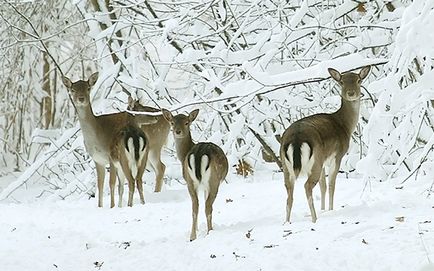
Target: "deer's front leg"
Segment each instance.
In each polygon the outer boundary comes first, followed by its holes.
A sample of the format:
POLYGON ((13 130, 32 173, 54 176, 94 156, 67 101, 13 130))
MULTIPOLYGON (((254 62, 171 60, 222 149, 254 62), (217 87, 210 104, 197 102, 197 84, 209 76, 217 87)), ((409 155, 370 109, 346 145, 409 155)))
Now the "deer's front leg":
POLYGON ((116 176, 117 176, 116 172, 116 168, 113 163, 110 163, 110 167, 109 171, 110 175, 109 174, 110 178, 109 180, 110 192, 111 202, 110 206, 112 209, 115 205, 114 201, 114 193, 116 182, 116 176))
POLYGON ((341 157, 340 159, 337 159, 334 164, 330 167, 329 186, 329 210, 333 210, 334 196, 336 179, 339 169, 341 161, 341 157))
POLYGON ((101 165, 95 162, 96 169, 97 175, 97 179, 98 197, 98 207, 103 207, 103 195, 104 183, 105 173, 105 169, 104 165, 101 165))

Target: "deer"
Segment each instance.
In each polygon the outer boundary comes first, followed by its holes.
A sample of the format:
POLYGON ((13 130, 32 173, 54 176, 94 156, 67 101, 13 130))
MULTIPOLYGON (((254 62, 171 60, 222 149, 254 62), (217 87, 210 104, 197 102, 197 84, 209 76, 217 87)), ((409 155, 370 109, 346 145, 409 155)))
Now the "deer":
MULTIPOLYGON (((161 157, 162 147, 166 144, 168 136, 170 129, 170 125, 166 119, 161 115, 160 116, 156 116, 157 122, 152 124, 142 124, 140 128, 146 135, 149 141, 149 147, 148 164, 147 166, 152 168, 155 173, 155 187, 154 192, 161 192, 162 187, 163 183, 163 179, 166 167, 164 163, 161 161, 161 157)), ((149 112, 155 113, 157 112, 161 112, 161 110, 156 108, 141 105, 138 101, 135 101, 130 95, 128 98, 128 109, 132 111, 149 112)))
POLYGON ((205 198, 205 211, 207 222, 207 233, 213 230, 212 221, 213 204, 217 195, 220 183, 224 180, 228 172, 228 161, 226 155, 220 147, 213 143, 209 142, 202 142, 194 143, 191 136, 190 127, 191 123, 197 118, 200 109, 195 109, 187 115, 181 114, 173 116, 171 112, 162 108, 162 113, 164 117, 170 124, 174 138, 177 156, 182 165, 183 176, 186 181, 188 190, 192 201, 192 224, 190 238, 190 242, 196 239, 199 202, 198 197, 198 193, 203 189, 205 198))
POLYGON ((142 181, 142 176, 145 169, 149 147, 149 143, 144 132, 140 130, 136 121, 140 123, 156 123, 156 118, 152 116, 143 115, 136 117, 126 112, 121 112, 97 116, 93 112, 90 100, 90 91, 97 81, 98 77, 98 71, 91 75, 87 81, 81 80, 73 82, 65 76, 62 79, 63 83, 67 89, 72 102, 75 107, 83 136, 85 148, 94 162, 97 174, 98 202, 98 207, 103 207, 103 192, 105 173, 105 166, 109 164, 109 182, 111 201, 110 207, 114 208, 114 190, 116 182, 116 175, 120 180, 118 188, 119 196, 119 201, 118 206, 122 208, 123 186, 123 180, 127 179, 129 188, 128 206, 133 206, 133 196, 136 182, 140 198, 141 203, 144 204, 144 199, 142 181))
POLYGON ((317 217, 312 196, 312 191, 316 184, 320 181, 321 199, 321 210, 325 210, 325 196, 327 188, 325 172, 324 168, 328 166, 329 172, 329 180, 328 184, 329 200, 329 210, 333 210, 333 203, 336 179, 342 159, 349 147, 350 140, 358 121, 360 108, 361 86, 362 81, 366 78, 370 70, 371 66, 366 66, 361 69, 359 73, 347 72, 342 74, 338 71, 332 68, 328 69, 329 75, 341 86, 341 106, 336 112, 315 114, 301 119, 290 125, 285 131, 281 138, 280 152, 280 156, 283 161, 283 165, 284 181, 287 192, 286 215, 286 222, 290 223, 290 218, 293 200, 294 183, 301 173, 308 176, 304 186, 313 224, 317 221, 317 217))

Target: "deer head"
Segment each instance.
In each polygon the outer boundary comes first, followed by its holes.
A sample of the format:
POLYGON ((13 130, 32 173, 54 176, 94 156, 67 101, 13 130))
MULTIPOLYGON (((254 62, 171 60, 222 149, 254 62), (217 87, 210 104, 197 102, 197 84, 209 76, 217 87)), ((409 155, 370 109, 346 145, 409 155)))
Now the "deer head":
POLYGON ((165 109, 162 109, 162 113, 164 117, 170 124, 173 130, 173 134, 175 138, 182 138, 189 137, 190 135, 190 127, 191 123, 195 120, 199 112, 199 109, 196 109, 189 113, 188 115, 180 114, 173 116, 171 112, 165 109))
POLYGON ((342 74, 338 71, 332 68, 329 68, 328 71, 331 76, 334 80, 338 82, 342 89, 341 97, 348 101, 355 101, 359 99, 361 94, 361 89, 360 91, 362 81, 369 73, 371 66, 367 66, 362 68, 358 74, 356 73, 349 72, 342 74))
POLYGON ((90 91, 96 82, 98 78, 98 72, 96 72, 91 75, 87 81, 80 80, 75 82, 72 82, 69 78, 65 77, 62 78, 63 83, 66 87, 71 98, 73 102, 76 107, 84 107, 89 105, 90 103, 90 91))

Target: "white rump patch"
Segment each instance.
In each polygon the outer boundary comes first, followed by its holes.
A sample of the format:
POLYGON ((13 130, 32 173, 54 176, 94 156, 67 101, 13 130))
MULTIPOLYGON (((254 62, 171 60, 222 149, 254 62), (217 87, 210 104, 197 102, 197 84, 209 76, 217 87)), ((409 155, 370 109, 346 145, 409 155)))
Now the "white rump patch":
POLYGON ((143 138, 143 137, 139 137, 139 162, 141 162, 143 158, 143 157, 145 154, 147 146, 146 147, 145 142, 143 138))
POLYGON ((310 175, 312 167, 314 163, 314 156, 313 154, 310 158, 311 150, 308 144, 304 142, 304 143, 301 144, 301 161, 302 167, 301 171, 303 175, 304 174, 310 175))
POLYGON ((142 151, 145 144, 144 141, 143 137, 140 136, 139 139, 139 151, 142 151))
POLYGON ((210 166, 207 170, 206 169, 209 163, 209 158, 206 154, 201 157, 200 169, 201 175, 201 180, 198 179, 196 175, 195 166, 195 158, 194 154, 190 154, 188 158, 189 160, 188 173, 193 181, 193 184, 194 188, 197 192, 200 191, 204 191, 205 200, 206 199, 207 199, 209 191, 209 183, 211 172, 210 166))
POLYGON ((293 147, 291 143, 288 147, 287 152, 288 153, 286 153, 289 160, 288 162, 292 165, 291 166, 287 168, 289 169, 291 167, 292 170, 293 158, 293 147))
POLYGON ((132 137, 129 137, 127 143, 128 147, 127 156, 126 154, 129 170, 130 168, 131 173, 134 178, 137 176, 138 170, 137 164, 135 160, 135 149, 132 137))
POLYGON ((211 171, 210 167, 208 167, 208 170, 206 169, 209 163, 209 158, 207 155, 203 155, 201 158, 201 172, 202 178, 201 183, 201 187, 204 191, 204 195, 205 201, 208 197, 209 191, 209 183, 211 171))
MULTIPOLYGON (((314 155, 310 156, 311 150, 309 146, 305 141, 301 145, 300 149, 301 155, 300 159, 301 161, 301 167, 300 174, 307 175, 309 175, 311 171, 312 167, 314 163, 314 155)), ((291 143, 288 147, 287 152, 287 156, 289 160, 285 159, 284 160, 288 169, 289 173, 294 176, 295 174, 293 167, 293 151, 294 149, 292 144, 291 143)))
POLYGON ((190 176, 193 181, 193 185, 195 190, 199 187, 200 181, 196 178, 195 169, 195 158, 194 154, 189 154, 191 155, 187 158, 189 159, 188 163, 189 163, 187 168, 189 176, 190 176))

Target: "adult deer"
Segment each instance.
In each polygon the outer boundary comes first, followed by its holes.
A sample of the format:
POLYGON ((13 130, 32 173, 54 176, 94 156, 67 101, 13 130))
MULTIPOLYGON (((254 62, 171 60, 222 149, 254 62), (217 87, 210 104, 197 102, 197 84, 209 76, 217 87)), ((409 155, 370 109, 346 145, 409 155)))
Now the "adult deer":
MULTIPOLYGON (((148 165, 152 167, 152 168, 155 173, 155 192, 160 192, 162 188, 163 182, 163 178, 166 167, 164 163, 162 163, 161 158, 161 154, 162 148, 166 143, 170 128, 168 121, 162 116, 156 116, 157 122, 153 124, 142 124, 141 128, 146 135, 149 142, 149 146, 148 165)), ((161 112, 161 110, 156 108, 141 105, 138 101, 135 101, 130 95, 128 101, 129 106, 129 110, 135 111, 146 112, 161 112)))
POLYGON ((284 133, 281 139, 280 156, 283 161, 284 177, 285 185, 287 192, 286 221, 290 223, 290 217, 293 200, 293 193, 295 181, 301 173, 306 174, 308 177, 304 187, 313 222, 315 223, 317 219, 312 196, 312 191, 319 180, 320 182, 321 196, 321 209, 325 210, 325 200, 326 186, 324 166, 329 166, 329 210, 333 210, 333 201, 336 177, 339 169, 342 158, 349 148, 349 143, 353 132, 358 121, 360 105, 360 89, 362 80, 367 76, 370 70, 370 66, 366 66, 360 70, 359 74, 350 72, 342 74, 335 69, 329 68, 328 71, 332 78, 338 82, 342 89, 341 94, 341 107, 335 112, 330 114, 324 113, 312 115, 301 119, 293 123, 284 133))
MULTIPOLYGON (((134 116, 126 112, 122 112, 105 115, 95 116, 91 108, 90 95, 91 90, 98 78, 97 72, 90 76, 87 81, 80 80, 73 83, 68 77, 63 77, 63 82, 67 89, 76 110, 84 140, 85 148, 95 163, 97 175, 98 199, 98 206, 103 207, 103 191, 105 172, 105 165, 110 164, 110 181, 111 207, 114 207, 114 190, 117 173, 120 177, 119 190, 119 208, 122 204, 123 186, 124 177, 128 179, 129 191, 128 206, 132 206, 133 202, 134 185, 136 182, 142 204, 144 202, 143 189, 141 180, 147 160, 148 144, 146 137, 142 131, 137 127, 134 116)), ((157 122, 155 118, 151 116, 141 115, 138 120, 142 123, 152 123, 157 122)))
POLYGON ((205 198, 205 212, 207 220, 207 224, 208 232, 213 229, 212 220, 213 203, 217 195, 220 183, 224 180, 228 171, 228 161, 222 149, 213 143, 205 142, 193 143, 191 136, 190 127, 191 123, 195 120, 199 112, 198 108, 187 115, 181 114, 174 116, 167 110, 163 109, 162 112, 164 117, 170 124, 172 128, 178 157, 182 165, 183 176, 187 183, 188 190, 192 201, 192 225, 190 237, 190 242, 196 239, 198 209, 199 206, 198 195, 199 190, 204 190, 205 198))

